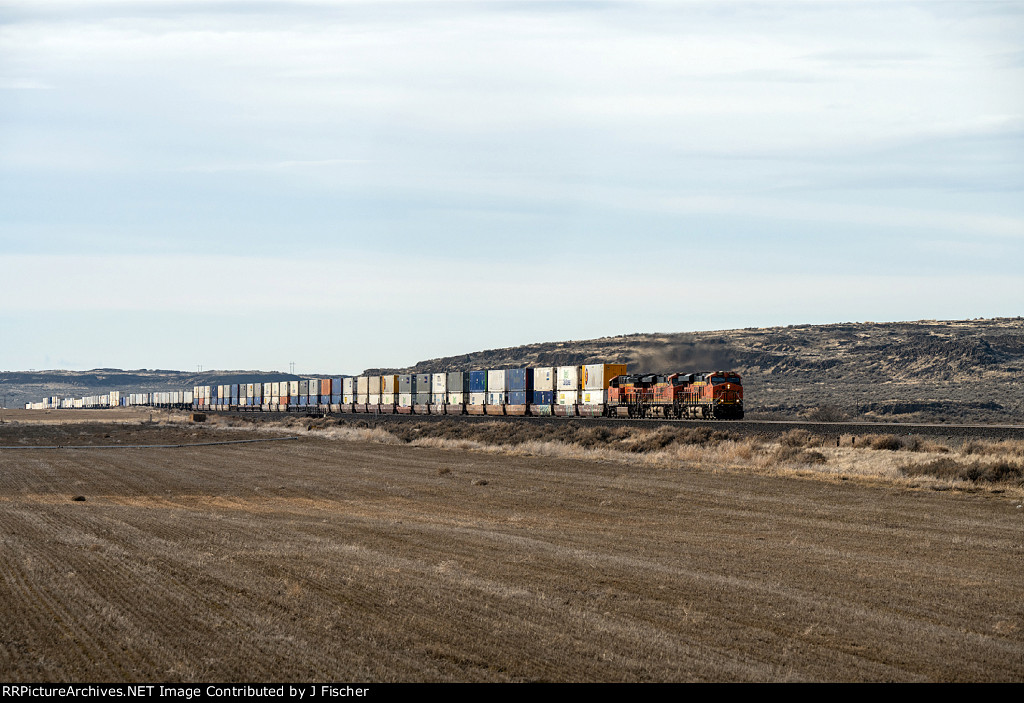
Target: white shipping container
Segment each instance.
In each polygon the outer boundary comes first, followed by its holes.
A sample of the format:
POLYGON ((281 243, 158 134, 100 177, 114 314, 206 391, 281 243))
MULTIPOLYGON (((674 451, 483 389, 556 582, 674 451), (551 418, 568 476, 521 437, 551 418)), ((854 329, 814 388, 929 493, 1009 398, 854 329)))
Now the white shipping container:
POLYGON ((487 392, 475 392, 469 394, 469 405, 487 405, 487 392))
POLYGON ((487 405, 502 405, 506 404, 506 393, 502 392, 496 392, 488 391, 487 396, 487 405))
POLYGON ((447 397, 447 393, 431 393, 431 404, 442 404, 446 403, 447 397))
POLYGON ((361 376, 356 378, 356 395, 369 395, 369 378, 366 376, 361 376))
POLYGON ((343 394, 342 399, 343 399, 343 403, 347 404, 351 404, 356 402, 356 395, 350 393, 346 393, 348 394, 343 394))
POLYGON ((411 407, 413 404, 413 395, 410 393, 399 393, 398 396, 398 405, 401 407, 411 407))
POLYGON ((601 390, 607 388, 607 384, 613 378, 618 375, 626 373, 626 364, 592 364, 581 367, 582 371, 582 385, 584 390, 601 390))
POLYGON ((449 392, 447 402, 450 404, 463 404, 465 401, 466 394, 462 392, 449 392))
POLYGON ((538 367, 533 370, 533 389, 539 391, 555 391, 555 371, 554 367, 538 367))
MULTIPOLYGON (((447 373, 436 373, 432 375, 432 381, 431 390, 432 394, 439 394, 444 395, 447 391, 447 373)), ((439 403, 444 401, 435 401, 439 403)))
POLYGON ((390 393, 381 393, 381 404, 386 405, 395 405, 396 401, 397 394, 392 392, 390 393))
POLYGON ((503 392, 507 390, 506 380, 507 378, 507 371, 503 369, 501 370, 487 370, 487 386, 488 392, 503 392))
POLYGON ((557 402, 560 405, 574 405, 578 403, 579 392, 575 391, 559 391, 557 402))
MULTIPOLYGON (((356 392, 355 387, 355 379, 351 377, 342 379, 342 391, 343 395, 354 396, 356 392)), ((352 401, 344 401, 347 402, 354 402, 352 401)))
POLYGON ((575 391, 580 390, 580 368, 576 366, 561 366, 557 368, 557 390, 562 391, 575 391))
POLYGON ((286 382, 288 383, 288 396, 299 396, 299 380, 286 382))
POLYGON ((367 404, 369 401, 369 394, 356 394, 356 404, 367 404))
POLYGON ((372 405, 377 405, 381 403, 381 393, 375 394, 369 394, 368 397, 369 398, 368 402, 372 405))
POLYGON ((582 404, 589 405, 600 405, 605 403, 606 390, 584 390, 582 393, 582 404))

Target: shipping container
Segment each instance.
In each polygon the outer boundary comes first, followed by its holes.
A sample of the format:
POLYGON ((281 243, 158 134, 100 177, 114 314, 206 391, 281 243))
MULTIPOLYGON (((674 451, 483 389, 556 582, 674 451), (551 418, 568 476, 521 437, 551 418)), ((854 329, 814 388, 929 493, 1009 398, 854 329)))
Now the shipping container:
MULTIPOLYGON (((381 393, 381 404, 386 405, 395 405, 398 394, 394 393, 381 393)), ((392 384, 393 387, 396 384, 392 384)))
POLYGON ((413 404, 413 395, 410 393, 398 393, 398 406, 403 407, 411 407, 413 404))
POLYGON ((507 391, 527 391, 533 389, 533 369, 522 368, 520 369, 512 369, 508 370, 507 379, 507 391))
POLYGON ((469 372, 448 372, 446 381, 448 393, 456 392, 457 393, 468 393, 470 384, 469 372))
POLYGON ((332 383, 331 379, 320 379, 320 388, 319 395, 329 397, 332 393, 332 383))
POLYGON ((485 405, 487 400, 487 392, 470 392, 469 395, 469 405, 485 405))
POLYGON ((331 384, 330 395, 335 396, 341 396, 343 393, 343 378, 337 378, 331 379, 331 384))
POLYGON ((602 390, 584 390, 582 393, 582 397, 581 404, 594 405, 604 404, 606 401, 606 391, 602 390))
POLYGON ((444 405, 447 401, 447 393, 431 393, 430 396, 432 405, 444 405))
POLYGON ((559 391, 557 395, 557 404, 562 405, 573 405, 578 403, 579 391, 559 391))
POLYGON ((547 391, 541 391, 535 390, 528 394, 530 404, 550 405, 554 403, 554 392, 549 390, 547 391))
POLYGON ((506 403, 506 393, 501 392, 487 391, 487 405, 502 405, 506 403))
POLYGON ((409 394, 413 392, 412 387, 412 380, 413 376, 409 374, 403 374, 398 376, 398 394, 409 394))
POLYGON ((499 370, 487 370, 487 391, 490 393, 494 392, 501 393, 506 391, 508 386, 507 384, 509 372, 508 370, 501 369, 499 370))
POLYGON ((468 394, 460 392, 452 392, 450 391, 447 395, 447 400, 448 404, 460 405, 466 402, 466 398, 468 394))
POLYGON ((617 376, 627 374, 627 364, 592 364, 582 366, 582 386, 583 390, 603 390, 607 389, 611 380, 617 376))
MULTIPOLYGON (((287 395, 291 396, 295 396, 299 395, 299 380, 293 381, 288 381, 288 391, 287 395)), ((283 391, 281 395, 284 395, 283 391)))
POLYGON ((432 381, 431 374, 427 373, 422 373, 413 375, 413 382, 412 392, 416 394, 420 394, 424 393, 429 394, 431 391, 431 385, 432 381))
POLYGON ((557 369, 557 391, 576 391, 581 389, 580 382, 580 367, 576 366, 559 366, 557 369))
POLYGON ((377 393, 376 395, 372 393, 368 395, 368 403, 371 405, 379 405, 381 402, 381 394, 377 393))
POLYGON ((378 396, 382 393, 381 386, 381 376, 370 376, 368 379, 368 394, 378 396))
POLYGON ((447 373, 436 373, 431 375, 432 380, 431 383, 431 393, 435 395, 440 395, 444 396, 447 392, 447 373))
POLYGON ((483 370, 476 371, 470 371, 470 382, 469 393, 484 393, 488 390, 487 385, 487 371, 483 370))
MULTIPOLYGON (((343 378, 342 385, 342 394, 348 396, 353 396, 356 394, 355 385, 355 378, 351 377, 343 378)), ((353 401, 345 401, 345 403, 355 402, 353 401)))
POLYGON ((413 394, 413 405, 429 405, 431 401, 431 394, 429 391, 429 384, 427 384, 427 392, 417 392, 413 394))
MULTIPOLYGON (((360 376, 356 378, 356 396, 367 396, 369 393, 369 377, 365 376, 360 376)), ((364 399, 356 402, 363 403, 368 402, 364 399)))
POLYGON ((398 374, 388 374, 381 377, 382 381, 381 392, 383 394, 396 394, 400 392, 398 386, 398 374))
POLYGON ((509 405, 526 405, 527 401, 527 391, 509 391, 507 401, 509 405))

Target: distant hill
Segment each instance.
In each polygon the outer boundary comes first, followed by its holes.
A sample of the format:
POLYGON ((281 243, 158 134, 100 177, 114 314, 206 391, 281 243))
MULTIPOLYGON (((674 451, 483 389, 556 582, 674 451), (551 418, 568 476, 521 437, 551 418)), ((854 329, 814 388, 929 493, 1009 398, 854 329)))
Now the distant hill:
POLYGON ((875 323, 871 322, 742 329, 705 332, 625 335, 590 340, 540 343, 423 361, 403 371, 416 372, 478 368, 562 365, 607 362, 628 363, 631 371, 662 372, 731 369, 743 374, 748 413, 764 417, 841 417, 903 421, 964 421, 1024 423, 1024 317, 993 319, 875 323))
POLYGON ((48 396, 81 397, 89 395, 102 395, 112 390, 119 390, 126 393, 189 390, 196 385, 261 382, 285 380, 299 380, 302 376, 278 372, 251 371, 243 370, 196 372, 150 369, 127 370, 111 369, 96 369, 87 371, 48 370, 21 372, 0 372, 0 402, 10 408, 24 407, 25 402, 37 402, 48 396))
MULTIPOLYGON (((785 417, 875 419, 902 421, 963 421, 1024 423, 1024 317, 993 319, 883 323, 847 323, 680 333, 634 334, 588 340, 538 343, 422 361, 403 369, 366 369, 367 374, 388 372, 403 373, 533 366, 551 366, 606 362, 626 362, 632 371, 661 372, 731 369, 743 374, 748 414, 757 417, 785 417)), ((0 394, 6 395, 8 407, 20 407, 24 402, 50 395, 77 396, 101 394, 107 391, 177 390, 197 385, 295 379, 300 376, 254 371, 187 372, 162 370, 125 371, 106 369, 83 372, 52 371, 0 373, 0 394)))

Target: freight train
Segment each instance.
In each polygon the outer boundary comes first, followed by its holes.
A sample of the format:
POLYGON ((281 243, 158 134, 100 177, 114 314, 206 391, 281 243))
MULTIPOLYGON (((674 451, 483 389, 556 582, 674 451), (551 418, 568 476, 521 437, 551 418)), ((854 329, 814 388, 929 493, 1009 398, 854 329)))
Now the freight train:
POLYGON ((190 391, 143 393, 116 392, 77 399, 52 397, 25 406, 30 409, 83 407, 144 406, 212 411, 544 416, 588 416, 592 417, 740 419, 744 416, 741 375, 731 371, 666 374, 628 374, 626 364, 592 364, 588 365, 409 374, 309 379, 261 383, 196 386, 190 391))

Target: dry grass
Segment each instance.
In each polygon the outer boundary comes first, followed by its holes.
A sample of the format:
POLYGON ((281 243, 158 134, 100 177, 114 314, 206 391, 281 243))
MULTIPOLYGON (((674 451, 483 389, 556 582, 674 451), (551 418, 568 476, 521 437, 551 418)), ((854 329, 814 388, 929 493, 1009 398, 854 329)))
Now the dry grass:
MULTIPOLYGON (((348 442, 368 442, 451 450, 469 450, 498 454, 612 462, 626 465, 740 471, 832 479, 882 479, 896 484, 937 489, 991 489, 1024 494, 1024 440, 971 440, 955 447, 922 437, 877 433, 857 436, 851 444, 833 448, 832 441, 804 429, 789 430, 774 441, 739 437, 717 426, 608 427, 573 421, 551 424, 495 422, 469 423, 456 420, 393 423, 385 428, 365 420, 291 417, 275 423, 258 418, 211 415, 203 426, 212 431, 252 431, 314 436, 348 442)), ((184 429, 191 424, 188 412, 151 413, 134 409, 99 411, 121 423, 136 423, 141 427, 171 427, 184 429)), ((100 417, 79 411, 23 413, 23 425, 70 424, 100 417)))
POLYGON ((971 490, 983 487, 1023 494, 1022 466, 1024 442, 972 440, 957 448, 914 436, 871 434, 858 436, 852 446, 834 447, 832 441, 803 429, 789 430, 774 441, 738 437, 718 427, 691 426, 647 428, 593 426, 577 422, 541 425, 503 422, 466 423, 453 420, 434 422, 402 422, 385 429, 360 420, 331 420, 308 423, 285 422, 284 430, 349 441, 367 441, 451 450, 470 450, 499 454, 620 463, 624 465, 738 471, 817 478, 885 480, 903 486, 971 490))

